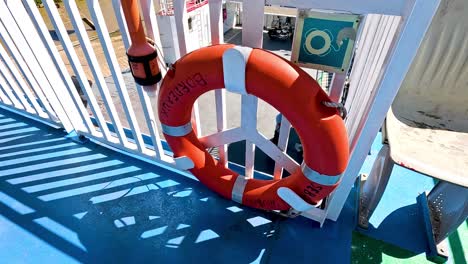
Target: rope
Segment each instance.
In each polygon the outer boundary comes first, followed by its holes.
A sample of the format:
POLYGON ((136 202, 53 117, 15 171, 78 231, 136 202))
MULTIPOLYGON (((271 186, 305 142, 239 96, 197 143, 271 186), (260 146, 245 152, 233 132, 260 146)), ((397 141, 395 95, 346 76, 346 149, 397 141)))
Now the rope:
POLYGON ((158 52, 158 56, 157 58, 160 63, 167 72, 168 68, 166 64, 165 59, 162 54, 163 54, 160 48, 156 45, 154 40, 148 37, 146 37, 146 39, 148 43, 156 48, 158 52), (162 61, 161 59, 162 57, 162 61))
POLYGON ((338 109, 343 120, 344 119, 345 119, 347 115, 347 111, 343 104, 341 103, 325 101, 323 101, 322 104, 327 107, 332 108, 338 109))
POLYGON ((346 81, 344 85, 343 91, 341 99, 341 104, 344 105, 345 105, 349 90, 350 85, 349 81, 346 81))

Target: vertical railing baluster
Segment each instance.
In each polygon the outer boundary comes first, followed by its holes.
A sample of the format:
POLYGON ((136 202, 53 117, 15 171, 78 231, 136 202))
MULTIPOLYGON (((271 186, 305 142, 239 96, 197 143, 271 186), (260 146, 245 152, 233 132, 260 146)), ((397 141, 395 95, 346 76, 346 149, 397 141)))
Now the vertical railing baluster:
POLYGON ((196 100, 193 105, 192 112, 192 122, 195 122, 196 132, 198 137, 201 137, 202 135, 202 127, 200 119, 200 113, 199 109, 198 100, 196 100))
MULTIPOLYGON (((220 44, 224 42, 223 22, 222 11, 222 0, 210 0, 209 3, 210 20, 211 42, 213 45, 220 44)), ((225 89, 218 89, 214 91, 215 95, 216 112, 217 124, 217 131, 220 132, 227 129, 226 106, 226 93, 225 89)), ((226 166, 228 161, 227 146, 226 144, 218 147, 218 151, 220 162, 226 166)))
MULTIPOLYGON (((156 160, 160 160, 165 158, 164 151, 162 145, 161 140, 154 113, 150 97, 148 95, 143 89, 143 87, 135 83, 142 107, 143 112, 150 134, 155 153, 156 160)), ((130 40, 129 35, 126 24, 123 14, 121 5, 120 0, 113 0, 112 2, 117 21, 122 35, 123 42, 126 49, 128 49, 130 45, 130 40)))
POLYGON ((5 1, 11 14, 10 19, 11 23, 15 23, 25 40, 33 55, 37 60, 37 64, 41 69, 49 85, 47 83, 41 82, 44 92, 52 106, 58 109, 56 112, 67 131, 78 130, 83 130, 83 120, 79 114, 77 108, 73 107, 73 101, 66 90, 61 88, 65 85, 50 57, 44 44, 26 11, 24 6, 18 1, 5 1), (70 123, 71 126, 66 125, 70 123))
POLYGON ((8 105, 12 105, 12 103, 9 99, 4 93, 2 87, 0 87, 0 99, 2 104, 8 105))
POLYGON ((8 70, 4 67, 3 60, 0 60, 0 79, 5 87, 9 86, 14 94, 21 104, 23 109, 28 112, 33 114, 37 113, 35 109, 32 108, 30 103, 28 102, 24 96, 25 95, 23 90, 19 87, 18 86, 11 76, 8 70))
POLYGON ((54 1, 44 0, 43 2, 48 15, 57 35, 58 36, 72 68, 77 77, 80 85, 89 102, 91 110, 96 118, 98 124, 101 130, 103 136, 106 140, 110 140, 111 136, 105 120, 95 97, 89 84, 85 73, 82 67, 79 59, 73 47, 73 44, 68 36, 67 31, 53 2, 54 1))
MULTIPOLYGON (((0 68, 0 72, 2 72, 4 76, 7 81, 12 87, 17 87, 14 89, 17 89, 26 95, 27 100, 29 101, 28 104, 32 105, 32 107, 34 111, 37 115, 42 117, 46 117, 46 116, 37 102, 36 99, 30 90, 28 86, 24 83, 24 86, 20 84, 21 83, 16 80, 16 76, 10 72, 11 71, 7 68, 6 61, 5 62, 0 54, 0 61, 1 59, 0 68)), ((22 78, 20 80, 24 82, 22 78)))
MULTIPOLYGON (((47 105, 47 101, 50 103, 55 112, 58 116, 67 130, 71 130, 72 127, 64 110, 60 104, 60 102, 52 90, 51 84, 46 75, 47 69, 40 64, 43 59, 41 52, 37 52, 32 44, 30 45, 29 40, 34 43, 34 38, 25 33, 15 19, 16 9, 14 13, 7 7, 7 3, 3 0, 4 8, 0 10, 0 15, 3 25, 2 31, 6 33, 2 36, 9 49, 11 47, 10 53, 16 48, 11 46, 11 44, 15 45, 19 54, 22 56, 32 74, 35 78, 37 82, 41 84, 37 92, 38 95, 42 95, 45 102, 44 105, 47 105)), ((58 119, 53 116, 54 121, 58 119)))
MULTIPOLYGON (((287 152, 287 148, 290 134, 291 126, 290 122, 283 116, 282 116, 280 124, 280 128, 279 132, 278 143, 277 145, 280 150, 285 153, 287 152)), ((274 179, 280 179, 282 178, 283 168, 277 163, 275 163, 274 171, 273 176, 274 174, 274 179)))
POLYGON ((12 79, 7 77, 7 72, 3 73, 5 72, 0 71, 0 85, 4 85, 5 87, 9 87, 14 97, 19 101, 20 105, 19 109, 23 109, 28 112, 34 114, 36 114, 35 110, 31 107, 31 105, 26 99, 23 92, 16 84, 12 79))
MULTIPOLYGON (((97 59, 83 23, 78 9, 74 0, 72 0, 63 2, 68 13, 79 42, 92 73, 97 87, 102 97, 104 105, 114 127, 120 143, 124 146, 127 146, 128 142, 114 104, 113 100, 109 91, 97 59)), ((49 5, 49 9, 56 9, 55 6, 49 5)))
POLYGON ((97 0, 87 0, 89 11, 94 22, 97 33, 103 48, 104 53, 108 64, 111 71, 115 86, 118 93, 130 127, 132 134, 137 146, 137 149, 141 152, 143 152, 144 144, 139 125, 138 124, 126 86, 112 44, 99 3, 97 0))
POLYGON ((187 48, 185 34, 185 28, 184 24, 186 16, 186 0, 174 0, 173 6, 174 10, 174 16, 177 34, 177 38, 179 46, 180 56, 184 56, 187 52, 187 48))
MULTIPOLYGON (((0 37, 3 41, 10 54, 11 54, 22 74, 25 78, 29 85, 35 93, 39 99, 43 106, 47 114, 49 119, 53 120, 57 120, 56 114, 49 103, 37 81, 33 74, 36 74, 32 72, 25 60, 9 35, 5 27, 0 22, 0 37)), ((6 62, 6 66, 10 68, 11 71, 14 71, 14 65, 10 58, 8 54, 4 49, 2 45, 0 45, 0 53, 2 57, 6 62)))
POLYGON ((26 110, 25 106, 27 106, 23 102, 19 101, 15 95, 13 90, 12 90, 10 85, 8 84, 7 83, 3 76, 3 75, 0 71, 0 87, 8 98, 11 103, 12 101, 13 106, 19 109, 23 109, 26 110))
MULTIPOLYGON (((226 93, 225 89, 216 89, 215 92, 216 117, 217 125, 217 131, 219 132, 223 131, 227 129, 226 104, 226 93)), ((218 147, 218 151, 220 162, 226 166, 227 166, 228 160, 228 147, 225 143, 224 145, 218 147)))
MULTIPOLYGON (((36 46, 37 44, 33 36, 28 35, 19 28, 8 8, 0 8, 0 15, 3 25, 0 31, 7 32, 1 36, 7 44, 7 48, 11 48, 12 53, 16 53, 15 48, 11 47, 16 45, 18 55, 22 57, 24 61, 27 61, 26 67, 30 69, 32 74, 37 82, 40 83, 40 87, 45 96, 44 101, 49 101, 57 116, 58 117, 53 118, 54 122, 60 120, 65 130, 69 132, 74 130, 75 125, 72 122, 70 115, 74 113, 71 110, 69 113, 65 111, 65 106, 62 104, 64 101, 59 100, 52 86, 56 83, 56 79, 53 79, 50 74, 50 69, 44 65, 44 61, 49 59, 44 52, 44 50, 38 50, 36 46), (4 27, 8 25, 8 30, 4 27)), ((17 55, 13 54, 14 58, 17 55)))
POLYGON ((130 45, 130 41, 128 29, 126 25, 126 22, 124 18, 123 11, 121 5, 121 0, 112 0, 113 10, 114 8, 114 14, 116 15, 116 19, 119 27, 120 33, 121 31, 122 40, 126 49, 128 49, 130 45))
MULTIPOLYGON (((244 130, 247 135, 250 133, 257 133, 257 116, 258 98, 254 96, 246 95, 242 95, 241 100, 241 126, 244 130)), ((246 139, 245 143, 246 147, 245 156, 245 176, 248 178, 253 178, 254 171, 255 153, 255 145, 251 140, 246 139)))
POLYGON ((208 2, 209 6, 210 18, 209 17, 210 23, 211 41, 213 45, 215 45, 220 44, 224 42, 223 21, 222 4, 222 0, 212 0, 208 2))
MULTIPOLYGON (((242 45, 254 48, 262 48, 263 42, 263 19, 258 19, 264 17, 264 1, 258 0, 243 1, 243 17, 242 40, 242 45)), ((255 130, 256 134, 258 99, 251 95, 242 95, 241 126, 247 131, 251 131, 255 130)), ((253 177, 255 156, 255 146, 253 142, 246 140, 246 151, 245 155, 246 159, 245 164, 245 175, 248 179, 253 177)))
MULTIPOLYGON (((180 56, 183 57, 187 52, 187 48, 185 34, 185 26, 184 26, 186 19, 186 0, 174 0, 174 15, 177 33, 177 37, 179 46, 180 56)), ((196 100, 193 106, 192 111, 192 119, 195 123, 197 136, 200 137, 202 136, 202 130, 199 111, 198 100, 196 100)))
MULTIPOLYGON (((71 97, 74 105, 78 110, 82 120, 84 123, 88 132, 92 134, 96 134, 96 129, 92 123, 88 112, 82 102, 79 94, 62 59, 42 17, 34 1, 28 0, 22 0, 27 13, 24 17, 28 16, 34 24, 38 34, 49 52, 54 64, 62 79, 68 91, 68 93, 71 97)), ((14 1, 15 5, 20 5, 18 2, 14 1)), ((18 6, 19 12, 23 10, 18 6)), ((29 89, 25 89, 25 91, 29 91, 29 89)), ((22 78, 19 79, 24 82, 22 78)), ((15 77, 18 81, 20 80, 15 77)))

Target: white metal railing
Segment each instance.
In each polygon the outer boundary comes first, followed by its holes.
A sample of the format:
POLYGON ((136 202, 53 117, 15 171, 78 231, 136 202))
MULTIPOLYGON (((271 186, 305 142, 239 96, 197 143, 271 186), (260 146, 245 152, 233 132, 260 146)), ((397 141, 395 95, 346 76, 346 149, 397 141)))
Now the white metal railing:
MULTIPOLYGON (((156 100, 145 92, 141 86, 136 85, 139 102, 132 101, 113 47, 98 0, 86 0, 110 73, 117 92, 117 98, 112 98, 102 73, 102 65, 97 57, 74 0, 63 2, 79 43, 80 51, 84 55, 97 88, 97 94, 88 83, 88 77, 77 52, 53 0, 43 0, 44 7, 73 72, 77 79, 88 102, 92 117, 84 105, 72 81, 65 62, 57 48, 33 0, 0 0, 0 106, 20 113, 55 126, 62 126, 69 132, 74 130, 98 143, 133 156, 170 168, 175 168, 182 163, 173 159, 164 149, 154 112, 156 100), (145 124, 138 123, 134 109, 136 103, 141 104, 145 124), (118 115, 114 101, 120 102, 124 115, 118 115), (141 133, 141 126, 148 126, 149 137, 141 133), (104 111, 108 114, 110 123, 105 120, 104 111), (122 125, 124 121, 129 124, 128 130, 122 125)), ((373 0, 332 0, 328 1, 312 0, 267 0, 266 4, 303 8, 310 8, 362 14, 364 18, 358 38, 353 68, 350 78, 350 90, 346 104, 349 114, 346 124, 350 135, 351 160, 338 188, 329 198, 324 209, 314 208, 303 215, 322 223, 327 219, 336 220, 352 187, 374 138, 404 77, 438 5, 439 0, 399 0, 395 1, 373 0)), ((208 147, 219 146, 220 160, 227 165, 227 144, 246 139, 245 175, 253 178, 255 149, 259 147, 277 162, 272 177, 280 179, 283 169, 293 172, 299 165, 285 153, 291 126, 286 118, 282 119, 278 145, 276 146, 256 130, 258 98, 243 94, 241 101, 241 128, 226 129, 226 94, 224 90, 215 90, 215 96, 217 134, 202 136, 198 107, 194 106, 193 114, 201 141, 208 147)), ((243 22, 242 37, 243 45, 258 48, 262 48, 264 0, 234 0, 243 4, 243 22)), ((174 0, 173 8, 181 57, 187 53, 186 36, 186 0, 174 0)), ((222 0, 210 0, 211 44, 223 43, 222 0)), ((140 0, 147 34, 161 48, 161 43, 153 0, 140 0)), ((130 40, 119 0, 111 0, 125 47, 129 48, 130 40)), ((335 74, 330 88, 331 99, 339 100, 345 78, 345 74, 335 74)), ((161 62, 160 67, 165 75, 165 65, 161 62)))
MULTIPOLYGON (((142 105, 144 114, 149 130, 151 137, 152 145, 154 149, 154 156, 156 159, 174 164, 173 160, 164 155, 163 147, 162 147, 160 135, 153 110, 150 97, 144 91, 142 86, 136 84, 137 91, 142 105)), ((152 1, 146 0, 142 2, 144 6, 148 7, 143 14, 151 19, 145 19, 145 24, 147 31, 153 34, 153 39, 156 39, 156 44, 161 43, 159 38, 156 38, 154 34, 157 33, 157 24, 155 16, 155 12, 151 10, 152 1)), ((122 9, 119 0, 113 0, 114 11, 115 11, 126 49, 130 46, 130 39, 122 9)), ((164 68, 164 66, 160 64, 160 68, 164 68)))
MULTIPOLYGON (((0 45, 1 69, 2 75, 5 81, 1 85, 2 95, 1 97, 3 106, 11 106, 15 109, 33 115, 39 119, 43 119, 55 124, 57 120, 57 115, 50 105, 44 94, 43 90, 39 86, 24 58, 23 55, 15 44, 10 34, 11 29, 7 30, 5 26, 6 21, 11 21, 13 18, 9 10, 2 7, 0 15, 1 22, 0 25, 0 36, 3 45, 0 45), (29 102, 25 103, 23 94, 28 97, 29 102), (21 103, 16 100, 15 96, 20 98, 21 103), (32 91, 28 89, 28 85, 32 87, 32 91), (17 86, 21 87, 21 90, 16 89, 17 86), (33 112, 29 104, 34 108, 33 112), (13 62, 12 58, 15 60, 16 64, 13 62), (22 75, 26 77, 24 81, 22 75), (9 77, 13 76, 14 80, 9 77), (25 80, 29 83, 26 85, 25 80), (11 59, 9 54, 12 54, 11 59)), ((40 74, 38 71, 36 74, 40 74)), ((19 30, 16 26, 18 32, 19 30)))

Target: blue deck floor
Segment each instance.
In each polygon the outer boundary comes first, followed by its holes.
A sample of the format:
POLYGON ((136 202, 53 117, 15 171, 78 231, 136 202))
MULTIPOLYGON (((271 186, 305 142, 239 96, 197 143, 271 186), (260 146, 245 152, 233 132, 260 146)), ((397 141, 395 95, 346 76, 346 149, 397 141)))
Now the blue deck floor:
POLYGON ((55 263, 110 261, 138 263, 144 261, 167 263, 199 262, 206 263, 284 263, 288 262, 303 263, 317 261, 331 263, 347 263, 351 257, 351 241, 354 222, 351 206, 346 207, 339 221, 326 223, 326 228, 320 229, 316 224, 301 217, 290 220, 247 208, 221 198, 197 182, 173 172, 128 157, 91 143, 82 145, 65 138, 65 133, 0 109, 0 258, 2 263, 49 263, 53 259, 55 263))
MULTIPOLYGON (((370 221, 371 227, 367 230, 360 230, 365 236, 353 232, 356 226, 355 211, 356 196, 352 192, 338 222, 327 221, 321 230, 316 223, 301 217, 286 220, 277 216, 248 208, 221 198, 197 182, 175 172, 151 165, 91 143, 79 144, 65 138, 65 133, 0 109, 0 263, 52 263, 93 262, 136 263, 145 262, 162 263, 380 263, 389 258, 393 264, 417 256, 423 260, 427 245, 416 204, 416 196, 434 185, 433 180, 397 166, 381 203, 370 221), (369 242, 368 236, 412 251, 387 252, 380 242, 369 242)), ((368 172, 379 147, 378 139, 363 169, 368 172)), ((462 247, 457 254, 459 260, 465 257, 462 247)))

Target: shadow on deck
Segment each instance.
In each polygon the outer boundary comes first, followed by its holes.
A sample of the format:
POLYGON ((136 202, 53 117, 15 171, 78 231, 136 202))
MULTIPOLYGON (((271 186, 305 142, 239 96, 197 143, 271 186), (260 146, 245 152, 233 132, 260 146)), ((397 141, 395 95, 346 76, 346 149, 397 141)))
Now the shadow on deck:
POLYGON ((326 227, 321 229, 314 222, 301 218, 286 220, 275 215, 251 209, 221 198, 197 182, 174 172, 133 159, 91 143, 82 145, 65 138, 65 133, 0 110, 0 221, 5 228, 6 239, 0 239, 0 246, 3 250, 2 257, 13 260, 18 259, 15 253, 22 252, 21 259, 48 260, 56 254, 64 255, 80 262, 110 261, 117 262, 141 262, 151 260, 162 262, 180 263, 201 260, 206 263, 245 263, 256 262, 283 263, 290 261, 301 263, 319 259, 328 263, 341 263, 350 259, 352 231, 354 227, 351 207, 347 207, 339 221, 326 223, 326 227), (31 240, 13 230, 19 226, 41 240, 31 240), (44 252, 44 241, 51 250, 44 252), (332 254, 338 250, 341 254, 332 254))
MULTIPOLYGON (((164 263, 190 263, 194 262, 217 263, 378 263, 404 260, 417 263, 425 262, 424 254, 427 244, 415 198, 419 192, 433 188, 434 180, 401 167, 396 167, 381 201, 370 221, 370 229, 355 233, 355 191, 352 192, 337 222, 327 221, 322 229, 314 222, 301 217, 286 220, 273 214, 247 208, 219 197, 196 181, 170 170, 148 164, 92 143, 79 144, 65 138, 65 133, 0 109, 0 249, 0 258, 8 263, 30 262, 76 262, 93 263, 98 261, 122 263, 156 261, 164 263)), ((449 238, 455 263, 464 263, 464 237, 468 229, 465 224, 449 238)), ((380 145, 378 137, 361 171, 369 171, 380 145)))

